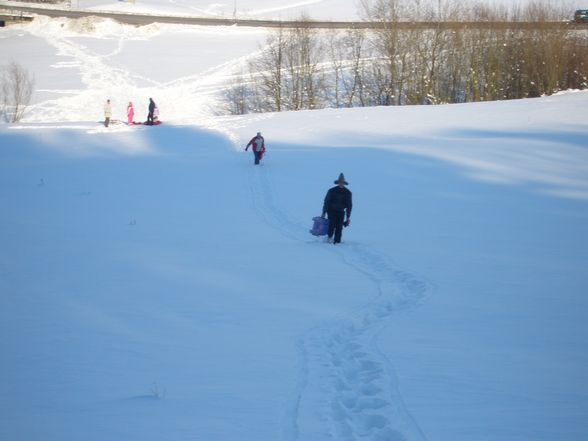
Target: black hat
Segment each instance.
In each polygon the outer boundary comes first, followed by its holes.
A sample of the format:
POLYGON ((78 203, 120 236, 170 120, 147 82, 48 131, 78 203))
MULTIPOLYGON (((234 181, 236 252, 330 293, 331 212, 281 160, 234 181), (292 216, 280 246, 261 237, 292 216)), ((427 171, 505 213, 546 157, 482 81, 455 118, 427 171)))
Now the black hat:
POLYGON ((335 184, 339 184, 341 181, 344 185, 348 185, 348 182, 346 181, 343 173, 340 173, 340 174, 337 180, 334 181, 335 184))

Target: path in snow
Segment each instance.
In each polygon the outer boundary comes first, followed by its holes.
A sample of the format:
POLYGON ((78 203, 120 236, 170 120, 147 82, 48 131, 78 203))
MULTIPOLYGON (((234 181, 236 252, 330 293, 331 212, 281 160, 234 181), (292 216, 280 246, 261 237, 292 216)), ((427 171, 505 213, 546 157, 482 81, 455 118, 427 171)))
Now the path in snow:
POLYGON ((398 388, 392 364, 378 348, 377 341, 379 335, 396 312, 416 307, 426 294, 428 287, 426 282, 398 268, 384 256, 366 246, 346 241, 340 247, 326 244, 312 237, 307 230, 310 225, 303 225, 292 220, 275 202, 270 167, 263 166, 251 168, 249 183, 254 207, 269 225, 291 239, 301 241, 327 250, 333 258, 341 259, 351 270, 359 272, 372 281, 377 288, 377 296, 355 312, 318 325, 299 338, 300 361, 299 377, 292 402, 287 412, 283 436, 286 441, 312 439, 318 441, 365 441, 426 441, 426 437, 406 408, 398 388))
MULTIPOLYGON (((41 17, 36 24, 26 28, 32 35, 42 38, 56 49, 58 55, 69 58, 51 67, 62 69, 77 69, 85 89, 76 91, 53 90, 45 91, 58 95, 56 99, 49 100, 30 106, 26 121, 31 122, 98 120, 103 118, 103 105, 107 98, 113 99, 121 114, 129 100, 135 103, 135 121, 142 121, 146 114, 148 98, 153 97, 160 108, 164 119, 179 124, 207 123, 224 105, 222 93, 230 85, 235 74, 252 54, 233 57, 228 56, 223 60, 204 61, 205 69, 192 52, 186 52, 186 70, 195 72, 166 81, 159 81, 133 72, 133 66, 125 56, 137 49, 129 44, 144 40, 146 45, 152 44, 153 38, 161 33, 156 25, 139 28, 117 24, 109 20, 96 19, 64 20, 54 19, 55 23, 41 17), (84 30, 90 33, 91 40, 85 37, 84 30)), ((176 32, 199 36, 199 28, 165 27, 171 36, 176 32)), ((172 44, 172 40, 159 42, 158 47, 152 45, 154 51, 165 50, 165 44, 172 44)), ((238 39, 240 34, 233 35, 229 33, 230 38, 238 39)), ((140 60, 141 66, 145 67, 145 60, 140 60)), ((252 33, 254 40, 258 34, 252 33)))
MULTIPOLYGON (((115 38, 115 50, 106 55, 97 53, 67 33, 53 30, 52 24, 47 22, 46 26, 32 26, 28 28, 31 34, 44 39, 49 44, 56 48, 58 55, 68 57, 71 61, 61 62, 53 68, 70 68, 79 69, 82 82, 87 89, 73 95, 46 101, 31 107, 27 121, 34 122, 61 121, 67 121, 71 119, 72 114, 79 115, 79 120, 90 119, 85 117, 89 109, 95 108, 94 114, 100 114, 102 104, 105 100, 105 90, 133 90, 136 86, 136 78, 123 68, 115 68, 107 63, 108 58, 120 53, 128 36, 122 35, 115 38)), ((51 91, 57 93, 62 91, 51 91)))

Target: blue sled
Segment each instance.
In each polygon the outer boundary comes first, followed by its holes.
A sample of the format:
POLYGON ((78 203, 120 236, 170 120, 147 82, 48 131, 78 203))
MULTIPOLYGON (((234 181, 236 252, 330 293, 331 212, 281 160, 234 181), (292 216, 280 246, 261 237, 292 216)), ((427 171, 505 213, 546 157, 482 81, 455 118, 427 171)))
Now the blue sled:
POLYGON ((314 217, 313 220, 313 226, 311 230, 310 231, 311 234, 317 236, 323 236, 328 234, 329 222, 329 220, 321 217, 314 217))

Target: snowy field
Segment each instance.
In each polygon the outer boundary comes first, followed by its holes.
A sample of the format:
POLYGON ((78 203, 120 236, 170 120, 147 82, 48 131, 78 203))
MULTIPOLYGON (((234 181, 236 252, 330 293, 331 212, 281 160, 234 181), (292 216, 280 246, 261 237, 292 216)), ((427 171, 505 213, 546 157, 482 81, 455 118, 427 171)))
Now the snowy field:
POLYGON ((588 93, 572 91, 538 99, 461 105, 354 109, 226 117, 215 116, 219 89, 231 81, 232 72, 266 39, 264 30, 167 26, 127 27, 109 21, 40 20, 25 26, 0 29, 0 53, 35 73, 38 88, 24 122, 0 127, 0 373, 0 439, 24 441, 105 440, 154 441, 585 441, 588 437, 588 297, 588 93), (319 214, 325 193, 343 171, 355 198, 351 224, 336 247, 308 234, 312 217, 319 214), (160 105, 163 126, 100 125, 104 100, 113 99, 114 119, 123 119, 127 101, 135 101, 138 122, 144 120, 149 96, 160 105), (265 135, 268 152, 259 168, 243 147, 258 130, 265 135))

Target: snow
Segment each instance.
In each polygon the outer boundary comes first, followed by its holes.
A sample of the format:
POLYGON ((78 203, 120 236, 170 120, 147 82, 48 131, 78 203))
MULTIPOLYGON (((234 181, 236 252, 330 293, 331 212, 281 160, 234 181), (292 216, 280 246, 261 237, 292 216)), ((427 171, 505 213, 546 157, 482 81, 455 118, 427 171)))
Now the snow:
POLYGON ((42 20, 0 30, 0 52, 35 73, 38 88, 24 122, 0 126, 0 378, 0 440, 91 440, 324 441, 328 440, 439 441, 583 441, 588 438, 587 324, 588 252, 588 92, 571 91, 539 99, 458 105, 328 110, 226 117, 216 115, 220 89, 230 83, 234 70, 265 42, 265 30, 151 25, 137 28, 102 20, 42 20), (341 171, 354 194, 354 211, 341 245, 330 245, 308 234, 314 216, 320 214, 324 194, 341 171), (127 101, 135 101, 138 121, 143 120, 150 95, 160 104, 163 126, 100 125, 104 100, 112 98, 115 119, 123 119, 127 101), (264 134, 269 149, 260 167, 243 147, 258 130, 264 134))

